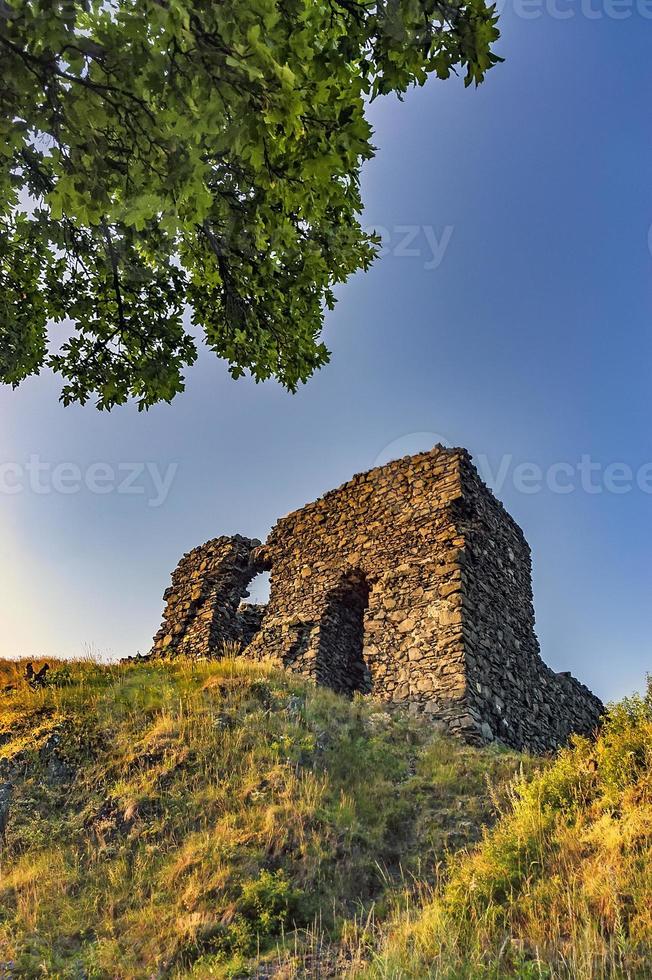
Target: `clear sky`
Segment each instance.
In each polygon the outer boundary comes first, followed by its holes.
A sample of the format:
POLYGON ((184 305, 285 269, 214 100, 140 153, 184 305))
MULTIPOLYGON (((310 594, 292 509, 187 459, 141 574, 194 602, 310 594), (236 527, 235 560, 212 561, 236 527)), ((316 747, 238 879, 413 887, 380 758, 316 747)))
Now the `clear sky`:
POLYGON ((101 415, 91 407, 65 409, 57 404, 58 381, 46 376, 1 394, 0 588, 2 611, 0 655, 78 655, 90 650, 113 657, 147 650, 160 621, 162 592, 181 553, 211 537, 236 532, 264 538, 275 519, 379 461, 428 447, 439 438, 468 448, 532 544, 537 625, 544 658, 556 669, 570 669, 606 700, 640 689, 652 664, 652 446, 651 421, 652 309, 652 149, 650 49, 652 2, 642 0, 509 0, 503 11, 501 53, 507 58, 477 91, 434 80, 404 100, 386 99, 371 107, 378 155, 364 171, 365 224, 385 229, 386 248, 371 272, 347 283, 325 329, 333 362, 294 397, 271 383, 232 382, 223 364, 206 355, 189 374, 186 394, 141 416, 132 407, 101 415))

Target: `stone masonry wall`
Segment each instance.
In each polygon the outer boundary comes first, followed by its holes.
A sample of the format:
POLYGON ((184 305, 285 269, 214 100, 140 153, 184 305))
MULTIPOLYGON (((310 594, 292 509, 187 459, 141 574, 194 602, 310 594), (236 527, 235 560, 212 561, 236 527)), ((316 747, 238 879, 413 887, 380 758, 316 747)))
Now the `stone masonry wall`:
POLYGON ((279 521, 261 550, 266 567, 271 568, 271 595, 261 629, 246 654, 287 666, 340 690, 348 690, 352 671, 370 675, 362 688, 387 701, 413 703, 461 728, 466 686, 460 623, 456 618, 447 588, 457 572, 455 561, 460 542, 450 506, 460 494, 456 458, 443 450, 407 461, 401 460, 353 478, 349 483, 279 521), (345 595, 356 591, 355 582, 364 594, 362 660, 342 641, 345 595))
POLYGON ((604 706, 591 692, 568 674, 557 674, 542 662, 534 627, 530 550, 520 528, 481 481, 468 455, 460 455, 460 473, 464 503, 460 510, 459 526, 466 542, 462 556, 462 603, 469 712, 479 726, 485 740, 495 738, 514 746, 544 752, 566 742, 571 731, 589 733, 595 728, 604 706))
POLYGON ((292 669, 346 694, 359 691, 424 712, 470 742, 498 739, 512 746, 540 751, 564 742, 571 731, 589 732, 596 726, 603 705, 570 675, 557 675, 542 662, 534 629, 529 548, 519 528, 478 477, 467 452, 436 447, 431 452, 399 460, 357 476, 335 491, 278 521, 265 544, 246 538, 218 538, 184 556, 173 576, 162 627, 155 640, 154 654, 219 655, 224 641, 240 642, 245 656, 292 669), (270 602, 264 607, 243 604, 249 581, 262 569, 271 570, 270 602))
POLYGON ((261 614, 253 613, 255 629, 251 625, 253 607, 239 611, 242 597, 246 595, 246 587, 256 571, 251 554, 260 541, 237 535, 233 537, 219 537, 185 554, 172 575, 172 585, 164 593, 165 608, 163 623, 154 640, 152 654, 169 656, 183 654, 197 657, 220 654, 225 642, 240 643, 244 638, 249 641, 260 624, 261 614))

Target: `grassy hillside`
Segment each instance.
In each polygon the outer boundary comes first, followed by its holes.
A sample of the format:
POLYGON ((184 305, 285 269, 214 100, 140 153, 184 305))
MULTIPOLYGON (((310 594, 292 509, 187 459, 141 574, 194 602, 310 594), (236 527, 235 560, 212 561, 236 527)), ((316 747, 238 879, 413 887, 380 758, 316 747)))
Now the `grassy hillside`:
POLYGON ((366 977, 423 978, 563 977, 572 980, 607 977, 648 978, 652 976, 652 687, 646 697, 626 700, 611 710, 596 745, 583 738, 532 779, 515 782, 508 811, 469 856, 451 863, 448 879, 436 890, 425 890, 423 907, 398 919, 380 947, 372 950, 373 960, 366 977))
POLYGON ((23 680, 24 664, 0 664, 0 825, 5 785, 13 787, 6 842, 0 857, 0 977, 122 978, 183 977, 345 977, 359 980, 533 978, 647 978, 652 976, 652 694, 623 702, 611 710, 597 743, 582 739, 552 760, 533 760, 494 749, 476 750, 444 738, 427 725, 372 702, 346 699, 237 659, 211 663, 136 664, 108 667, 90 663, 58 663, 45 690, 31 690, 23 680))
POLYGON ((513 753, 468 748, 437 735, 432 728, 372 703, 347 700, 238 660, 211 663, 135 664, 109 667, 88 663, 60 663, 51 670, 47 687, 33 692, 22 679, 25 664, 2 664, 0 676, 0 782, 13 786, 6 841, 0 860, 0 977, 109 977, 344 976, 365 968, 358 958, 375 956, 380 924, 396 909, 397 898, 419 891, 414 882, 432 882, 447 853, 471 843, 494 814, 494 787, 513 777, 524 761, 513 753))

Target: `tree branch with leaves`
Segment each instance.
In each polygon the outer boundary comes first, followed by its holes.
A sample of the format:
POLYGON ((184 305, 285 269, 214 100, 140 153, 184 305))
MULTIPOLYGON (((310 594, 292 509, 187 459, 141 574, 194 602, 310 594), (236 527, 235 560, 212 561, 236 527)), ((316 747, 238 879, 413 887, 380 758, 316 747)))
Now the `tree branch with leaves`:
POLYGON ((112 0, 0 0, 0 327, 0 379, 13 386, 46 366, 62 374, 64 402, 95 400, 101 409, 135 399, 141 409, 174 397, 184 386, 184 370, 195 360, 200 337, 239 376, 248 371, 257 381, 274 377, 291 391, 329 360, 320 337, 325 309, 334 306, 334 287, 373 261, 377 242, 361 229, 360 168, 375 153, 365 112, 370 99, 462 71, 466 84, 479 83, 498 58, 491 49, 498 36, 495 11, 482 0, 385 0, 112 0))

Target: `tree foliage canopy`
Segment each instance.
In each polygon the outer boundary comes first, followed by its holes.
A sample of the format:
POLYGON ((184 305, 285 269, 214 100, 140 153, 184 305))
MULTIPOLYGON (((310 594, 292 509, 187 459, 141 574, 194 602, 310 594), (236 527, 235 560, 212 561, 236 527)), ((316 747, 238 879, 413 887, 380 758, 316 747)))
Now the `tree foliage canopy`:
POLYGON ((329 358, 320 336, 324 307, 333 307, 333 286, 372 261, 376 243, 360 228, 359 168, 374 152, 364 108, 370 99, 462 69, 467 84, 480 82, 497 58, 490 48, 498 36, 494 9, 479 0, 61 0, 0 0, 0 379, 14 385, 46 365, 62 374, 64 403, 95 398, 102 409, 134 398, 142 409, 183 389, 183 370, 196 359, 196 335, 228 362, 235 378, 248 369, 257 380, 275 377, 291 391, 329 358), (66 323, 49 332, 49 321, 66 323))

